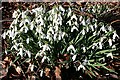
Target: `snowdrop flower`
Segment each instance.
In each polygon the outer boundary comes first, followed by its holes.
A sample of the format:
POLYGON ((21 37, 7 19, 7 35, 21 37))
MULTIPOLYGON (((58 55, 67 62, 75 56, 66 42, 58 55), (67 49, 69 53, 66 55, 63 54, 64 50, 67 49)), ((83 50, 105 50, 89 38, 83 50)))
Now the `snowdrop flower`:
POLYGON ((50 33, 54 34, 54 31, 52 27, 50 27, 48 31, 48 32, 52 32, 50 33))
POLYGON ((74 26, 71 28, 71 32, 75 31, 74 30, 78 31, 78 28, 74 26))
POLYGON ((46 44, 41 46, 43 47, 43 51, 48 50, 50 50, 49 46, 46 44))
POLYGON ((29 58, 31 58, 31 53, 29 50, 25 52, 27 53, 29 58))
POLYGON ((109 42, 109 46, 112 46, 112 39, 109 39, 108 42, 109 42))
POLYGON ((98 43, 93 43, 93 46, 97 46, 98 43))
POLYGON ((94 24, 96 30, 97 27, 97 23, 94 24))
POLYGON ((85 67, 81 64, 78 68, 77 70, 79 71, 82 67, 83 70, 85 70, 85 67))
POLYGON ((83 59, 83 65, 86 65, 88 61, 86 58, 84 61, 83 59))
POLYGON ((83 27, 84 26, 86 25, 85 20, 84 18, 81 23, 82 23, 83 27))
POLYGON ((61 35, 59 33, 58 38, 58 40, 61 40, 61 35))
POLYGON ((28 27, 26 26, 24 26, 25 33, 27 33, 28 29, 28 27))
POLYGON ((89 27, 86 27, 86 31, 89 32, 89 27))
POLYGON ((3 38, 4 40, 6 37, 6 32, 5 32, 1 35, 3 38))
POLYGON ((71 18, 71 20, 75 19, 77 22, 77 18, 75 14, 73 14, 71 18))
POLYGON ((90 27, 92 30, 93 32, 94 30, 93 25, 90 25, 90 27))
POLYGON ((11 32, 10 30, 9 37, 11 37, 13 40, 14 36, 14 30, 12 30, 11 32))
POLYGON ((71 8, 67 9, 69 10, 67 16, 68 17, 70 17, 71 13, 72 13, 71 8))
POLYGON ((28 37, 26 40, 27 45, 28 44, 29 44, 30 39, 28 37))
POLYGON ((41 26, 37 26, 36 28, 36 32, 41 33, 42 33, 42 27, 41 26))
POLYGON ((33 30, 34 26, 35 26, 33 21, 32 23, 31 21, 30 30, 33 30))
POLYGON ((42 78, 44 71, 43 70, 44 69, 40 70, 40 75, 42 78))
POLYGON ((84 36, 85 34, 85 30, 84 28, 81 32, 84 36))
POLYGON ((29 65, 32 67, 30 68, 32 72, 34 69, 34 64, 29 65))
POLYGON ((114 42, 116 37, 119 38, 119 37, 115 31, 112 33, 114 33, 113 36, 113 40, 114 42))
POLYGON ((70 27, 72 24, 70 19, 67 23, 70 27))
POLYGON ((5 48, 5 54, 7 54, 7 50, 5 48))
POLYGON ((63 11, 64 13, 65 11, 65 9, 61 6, 59 6, 59 10, 63 11))
POLYGON ((73 45, 70 45, 67 49, 67 51, 73 50, 75 53, 76 51, 73 45))
POLYGON ((113 60, 113 56, 112 53, 109 53, 109 55, 108 53, 106 57, 111 57, 113 60))
POLYGON ((75 60, 77 56, 78 55, 73 55, 72 60, 75 61, 75 60))
POLYGON ((102 49, 102 44, 103 43, 99 42, 99 48, 102 49))
POLYGON ((80 16, 79 21, 81 22, 83 18, 84 17, 80 16))
POLYGON ((24 25, 24 21, 21 21, 20 25, 19 23, 19 27, 22 27, 24 25))
POLYGON ((111 24, 109 27, 108 25, 108 30, 111 31, 113 30, 111 24))
POLYGON ((54 37, 54 41, 58 40, 57 39, 57 33, 55 33, 53 39, 54 37))
POLYGON ((22 18, 25 18, 26 17, 25 12, 22 12, 22 18))
POLYGON ((42 63, 46 60, 44 59, 48 59, 46 58, 48 57, 44 56, 41 61, 42 63))
POLYGON ((77 27, 78 25, 77 21, 76 20, 74 23, 77 27))
POLYGON ((17 18, 18 14, 17 10, 16 12, 15 10, 12 16, 12 18, 17 18))
POLYGON ((18 50, 17 45, 14 45, 11 47, 11 51, 14 47, 15 50, 18 50))
POLYGON ((113 44, 112 48, 116 48, 115 44, 114 46, 113 44))
POLYGON ((82 47, 84 54, 86 52, 86 48, 84 47, 82 47))
POLYGON ((23 56, 23 50, 24 49, 20 48, 18 53, 17 56, 20 55, 22 58, 23 56))
POLYGON ((66 34, 64 31, 62 34, 62 37, 63 39, 66 34))
POLYGON ((102 41, 107 37, 101 37, 100 40, 100 42, 104 42, 102 41))
POLYGON ((107 32, 104 25, 103 25, 100 30, 101 30, 106 33, 107 32))
POLYGON ((24 23, 26 23, 30 24, 30 22, 27 18, 26 20, 25 18, 24 23))

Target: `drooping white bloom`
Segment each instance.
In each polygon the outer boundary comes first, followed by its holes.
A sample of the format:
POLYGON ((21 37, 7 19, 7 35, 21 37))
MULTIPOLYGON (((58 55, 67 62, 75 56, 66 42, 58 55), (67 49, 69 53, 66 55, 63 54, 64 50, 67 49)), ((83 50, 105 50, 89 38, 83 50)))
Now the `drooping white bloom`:
POLYGON ((30 30, 33 30, 34 26, 35 26, 34 23, 35 22, 31 22, 30 30))
POLYGON ((11 47, 11 51, 14 47, 15 50, 18 50, 17 45, 14 45, 11 47))
POLYGON ((113 60, 113 56, 112 53, 109 53, 109 55, 108 53, 106 57, 111 57, 113 60))
POLYGON ((64 12, 65 12, 65 9, 61 6, 59 6, 59 9, 64 12))
POLYGON ((86 48, 84 47, 82 47, 84 54, 86 52, 86 48))
POLYGON ((77 18, 75 14, 73 14, 71 18, 71 20, 75 19, 77 22, 77 18))
POLYGON ((112 39, 109 39, 108 42, 109 42, 109 46, 112 46, 112 39))
POLYGON ((92 49, 96 49, 94 48, 97 47, 97 43, 93 43, 92 49))
POLYGON ((89 27, 86 27, 86 31, 89 32, 89 27))
POLYGON ((34 64, 29 65, 32 67, 30 68, 32 72, 34 69, 34 64))
POLYGON ((20 55, 22 58, 23 56, 23 50, 24 49, 20 48, 18 53, 17 56, 20 55))
POLYGON ((104 42, 102 41, 107 37, 101 37, 100 40, 100 42, 104 42))
POLYGON ((83 18, 84 17, 80 16, 79 21, 81 22, 83 18))
POLYGON ((78 31, 78 28, 74 26, 71 28, 71 32, 75 31, 74 30, 78 31))
POLYGON ((115 44, 114 46, 113 44, 112 48, 116 48, 115 44))
POLYGON ((22 18, 25 18, 26 17, 25 12, 22 12, 22 18))
POLYGON ((84 36, 85 34, 85 30, 84 28, 81 32, 84 36))
POLYGON ((7 50, 5 48, 5 54, 7 54, 7 50))
POLYGON ((73 55, 72 60, 75 61, 75 60, 77 56, 78 55, 73 55))
POLYGON ((17 11, 13 11, 15 12, 13 13, 12 18, 16 18, 18 16, 18 12, 17 11))
POLYGON ((29 44, 30 39, 28 37, 26 40, 27 45, 28 44, 29 44))
POLYGON ((9 32, 9 38, 10 36, 13 40, 14 36, 14 30, 13 30, 9 32))
POLYGON ((109 27, 108 25, 108 30, 111 31, 113 30, 111 24, 109 27))
POLYGON ((66 34, 64 31, 62 34, 62 37, 63 39, 66 34))
POLYGON ((102 44, 103 43, 99 42, 99 48, 102 49, 102 44))
POLYGON ((61 40, 61 34, 58 35, 58 40, 61 40))
POLYGON ((97 23, 94 24, 95 28, 97 28, 97 23))
POLYGON ((84 18, 81 23, 82 23, 83 26, 87 25, 86 24, 84 18))
POLYGON ((54 34, 54 31, 52 27, 50 27, 48 31, 48 32, 52 32, 50 33, 54 34))
POLYGON ((100 30, 101 30, 106 33, 107 32, 105 26, 103 25, 100 30))
POLYGON ((43 70, 44 69, 40 70, 40 75, 42 78, 44 71, 43 70))
POLYGON ((70 27, 72 24, 70 19, 67 23, 70 27))
POLYGON ((43 49, 42 48, 43 51, 48 50, 50 50, 49 46, 47 45, 49 44, 42 45, 43 49))
POLYGON ((76 51, 73 45, 70 45, 67 49, 67 51, 73 50, 75 53, 76 51))
POLYGON ((6 37, 6 32, 5 32, 1 35, 3 38, 4 40, 6 37))
POLYGON ((71 13, 72 13, 71 8, 67 9, 69 10, 67 16, 68 17, 70 17, 71 13))
POLYGON ((77 70, 79 71, 81 69, 85 70, 85 68, 81 63, 77 70))
POLYGON ((90 27, 92 30, 93 32, 94 30, 94 29, 93 25, 90 25, 90 27))
POLYGON ((44 59, 48 59, 46 58, 48 57, 44 56, 41 61, 42 63, 46 60, 44 59))
POLYGON ((114 33, 113 36, 113 41, 115 41, 115 38, 119 38, 119 37, 115 31, 112 33, 114 33))
POLYGON ((26 52, 27 53, 29 58, 31 58, 31 53, 28 49, 26 52))

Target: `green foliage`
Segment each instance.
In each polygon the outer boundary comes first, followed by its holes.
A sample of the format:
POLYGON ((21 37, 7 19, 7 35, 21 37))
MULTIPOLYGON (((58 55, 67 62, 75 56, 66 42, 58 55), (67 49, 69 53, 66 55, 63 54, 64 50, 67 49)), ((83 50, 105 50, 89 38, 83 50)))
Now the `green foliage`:
MULTIPOLYGON (((73 12, 71 7, 65 8, 60 5, 55 5, 52 9, 48 10, 47 10, 45 6, 43 6, 30 10, 22 11, 18 9, 18 10, 13 13, 13 16, 14 20, 11 25, 9 29, 5 31, 2 35, 3 39, 7 38, 9 40, 8 42, 10 45, 8 49, 10 49, 12 53, 12 54, 22 57, 20 58, 26 57, 30 59, 31 61, 34 60, 32 64, 36 65, 37 58, 38 59, 40 59, 40 64, 47 64, 46 66, 54 67, 55 66, 59 64, 63 67, 68 67, 72 65, 68 63, 74 63, 74 67, 76 68, 76 71, 83 70, 83 72, 88 71, 92 72, 87 74, 91 76, 96 76, 95 72, 92 70, 99 71, 99 67, 106 69, 113 72, 113 71, 105 67, 106 63, 106 58, 109 57, 112 59, 114 58, 113 55, 113 51, 117 50, 116 49, 115 39, 119 38, 115 31, 112 29, 111 25, 103 23, 104 22, 98 22, 96 18, 91 18, 88 16, 80 15, 76 14, 73 12), (64 57, 65 53, 66 54, 70 56, 68 60, 63 60, 60 56, 64 57)), ((101 6, 93 6, 96 7, 92 9, 91 13, 93 12, 97 17, 101 11, 101 10, 97 9, 101 6), (99 12, 98 14, 94 11, 95 9, 99 11, 96 11, 99 12)))

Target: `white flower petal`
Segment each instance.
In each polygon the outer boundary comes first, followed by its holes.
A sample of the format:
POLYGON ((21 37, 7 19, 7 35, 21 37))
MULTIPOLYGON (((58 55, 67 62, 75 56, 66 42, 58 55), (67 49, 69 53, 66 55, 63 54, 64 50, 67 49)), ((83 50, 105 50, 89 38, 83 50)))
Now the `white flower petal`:
POLYGON ((75 60, 77 56, 78 55, 73 55, 72 60, 75 61, 75 60))
POLYGON ((44 59, 48 59, 46 58, 48 57, 44 56, 41 61, 42 63, 46 60, 44 59))
POLYGON ((26 40, 27 45, 28 44, 29 44, 30 39, 28 37, 26 40))
POLYGON ((67 51, 73 50, 75 53, 76 51, 73 45, 70 45, 67 49, 67 51))
POLYGON ((71 32, 75 31, 74 30, 78 31, 78 28, 74 26, 71 28, 71 32))
POLYGON ((79 71, 82 67, 83 70, 85 70, 85 67, 81 64, 78 68, 77 70, 79 71))
POLYGON ((109 55, 108 53, 106 57, 111 57, 113 60, 113 56, 112 53, 109 53, 109 55))
POLYGON ((13 13, 12 18, 16 18, 18 16, 18 12, 17 11, 13 11, 15 12, 13 13))
POLYGON ((109 39, 108 42, 109 42, 109 46, 112 46, 112 39, 109 39))
POLYGON ((99 42, 99 48, 102 49, 102 44, 103 43, 99 42))

